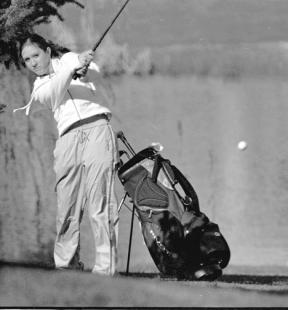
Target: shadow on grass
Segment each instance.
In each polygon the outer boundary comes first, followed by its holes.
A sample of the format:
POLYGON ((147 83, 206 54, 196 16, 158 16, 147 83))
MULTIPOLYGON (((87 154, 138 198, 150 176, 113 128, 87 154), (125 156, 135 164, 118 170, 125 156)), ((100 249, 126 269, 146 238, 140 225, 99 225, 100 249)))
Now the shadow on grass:
MULTIPOLYGON (((265 292, 269 294, 287 296, 288 294, 288 276, 270 275, 257 275, 235 274, 231 274, 227 275, 223 275, 216 280, 210 282, 211 285, 214 285, 219 288, 236 288, 243 291, 252 291, 265 292)), ((204 281, 190 280, 180 279, 164 276, 163 278, 160 274, 154 273, 139 273, 135 272, 127 274, 123 272, 122 275, 133 278, 160 279, 166 281, 177 281, 183 283, 199 283, 207 282, 209 281, 204 281)))
MULTIPOLYGON (((264 275, 265 276, 257 275, 234 274, 231 274, 227 275, 223 275, 215 281, 220 282, 230 283, 251 284, 272 285, 276 283, 278 284, 279 282, 286 283, 288 286, 288 276, 268 275, 270 276, 264 275)), ((161 278, 161 275, 157 273, 147 273, 129 272, 128 274, 125 272, 120 272, 120 275, 139 278, 161 278)), ((176 278, 170 277, 165 277, 165 278, 178 281, 177 280, 179 279, 176 278)), ((179 280, 180 281, 189 281, 191 280, 180 279, 179 280)))

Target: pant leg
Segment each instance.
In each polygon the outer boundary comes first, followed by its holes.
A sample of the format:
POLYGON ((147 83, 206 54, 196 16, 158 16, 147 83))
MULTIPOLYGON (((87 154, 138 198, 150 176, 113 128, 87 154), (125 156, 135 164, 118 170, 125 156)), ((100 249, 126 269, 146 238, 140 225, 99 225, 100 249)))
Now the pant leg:
POLYGON ((56 268, 79 268, 80 232, 80 224, 83 213, 83 210, 85 202, 84 184, 85 180, 84 175, 85 171, 81 162, 81 145, 76 133, 74 131, 73 133, 69 133, 59 139, 57 142, 54 153, 54 168, 56 175, 56 182, 57 200, 58 204, 56 224, 57 229, 57 233, 54 250, 54 259, 56 268))
POLYGON ((117 199, 115 193, 115 166, 118 154, 114 134, 109 124, 101 124, 91 129, 85 149, 85 153, 84 157, 87 181, 86 188, 88 214, 94 238, 95 250, 95 260, 93 272, 112 276, 115 272, 117 260, 118 226, 118 222, 117 199))

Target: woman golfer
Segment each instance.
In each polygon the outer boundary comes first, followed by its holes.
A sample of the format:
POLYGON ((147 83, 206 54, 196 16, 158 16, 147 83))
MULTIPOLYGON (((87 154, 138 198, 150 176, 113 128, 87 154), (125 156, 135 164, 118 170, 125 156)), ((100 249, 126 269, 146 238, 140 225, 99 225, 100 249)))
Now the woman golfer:
POLYGON ((83 269, 83 264, 79 259, 80 224, 84 209, 87 208, 88 213, 94 238, 95 252, 95 262, 92 272, 112 276, 115 272, 118 231, 117 224, 118 220, 117 203, 114 190, 115 170, 118 155, 115 136, 109 122, 112 113, 106 106, 105 98, 99 90, 98 87, 101 80, 98 67, 93 61, 94 51, 86 51, 80 54, 69 52, 65 54, 59 59, 51 57, 51 48, 44 38, 33 33, 24 39, 20 47, 20 52, 26 67, 37 75, 30 101, 25 107, 27 115, 32 105, 38 103, 47 105, 52 111, 57 124, 59 135, 54 152, 54 168, 56 175, 56 184, 58 208, 57 215, 57 234, 54 251, 55 267, 59 269, 83 269), (83 78, 73 79, 76 72, 83 78))

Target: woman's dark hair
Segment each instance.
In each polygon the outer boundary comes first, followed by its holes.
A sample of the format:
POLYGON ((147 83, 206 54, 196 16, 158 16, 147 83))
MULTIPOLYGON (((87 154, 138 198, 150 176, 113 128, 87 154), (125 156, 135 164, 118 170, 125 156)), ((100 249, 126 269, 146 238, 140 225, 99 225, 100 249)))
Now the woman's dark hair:
POLYGON ((20 59, 22 58, 21 56, 22 50, 27 43, 30 43, 35 44, 40 48, 45 51, 46 51, 49 46, 51 49, 51 57, 56 57, 61 55, 62 54, 70 51, 68 48, 60 46, 57 44, 55 44, 51 41, 47 41, 46 39, 39 35, 35 33, 31 33, 26 35, 22 38, 19 43, 19 49, 20 59))
POLYGON ((21 39, 19 47, 20 54, 21 53, 23 48, 26 43, 30 43, 35 44, 40 48, 45 51, 46 51, 48 47, 50 47, 49 43, 41 36, 37 34, 29 34, 27 35, 21 39))

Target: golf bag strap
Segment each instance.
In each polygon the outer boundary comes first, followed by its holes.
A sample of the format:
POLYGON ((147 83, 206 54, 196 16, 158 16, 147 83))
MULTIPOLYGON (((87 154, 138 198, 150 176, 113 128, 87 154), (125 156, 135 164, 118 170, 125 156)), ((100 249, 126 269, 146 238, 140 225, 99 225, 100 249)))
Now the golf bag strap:
POLYGON ((152 179, 155 184, 157 182, 157 178, 161 167, 160 159, 160 156, 159 154, 155 156, 154 165, 152 173, 152 179))
POLYGON ((163 168, 167 178, 169 178, 169 180, 173 186, 176 182, 175 181, 175 177, 169 160, 165 159, 160 155, 159 154, 155 156, 154 165, 152 173, 152 179, 155 184, 157 181, 157 179, 160 169, 163 168))
POLYGON ((171 166, 171 165, 170 161, 165 159, 165 160, 162 161, 162 166, 165 174, 168 179, 169 177, 169 181, 170 181, 172 186, 174 187, 174 185, 179 181, 176 181, 175 175, 171 166))

